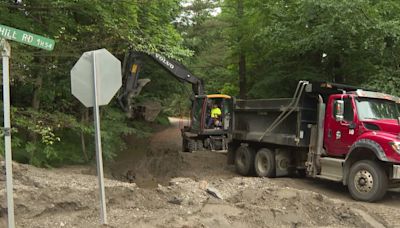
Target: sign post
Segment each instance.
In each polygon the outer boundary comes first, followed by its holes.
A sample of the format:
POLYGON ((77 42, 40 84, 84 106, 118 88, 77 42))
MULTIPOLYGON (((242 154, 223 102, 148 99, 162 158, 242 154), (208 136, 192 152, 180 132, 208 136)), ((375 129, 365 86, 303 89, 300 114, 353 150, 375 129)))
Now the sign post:
POLYGON ((50 51, 54 49, 55 41, 48 38, 37 35, 0 24, 0 44, 3 68, 3 100, 4 122, 5 151, 6 179, 7 206, 8 220, 8 228, 15 228, 14 213, 13 190, 12 163, 11 140, 10 102, 9 70, 9 59, 11 55, 11 47, 7 40, 10 40, 29 45, 50 51))
POLYGON ((121 65, 120 61, 105 49, 95 50, 96 51, 85 52, 71 70, 71 86, 72 94, 82 102, 87 107, 93 107, 95 132, 96 155, 100 200, 100 215, 102 224, 107 224, 106 204, 104 183, 103 166, 102 155, 101 138, 100 123, 99 106, 108 104, 112 98, 121 86, 122 82, 121 65))
POLYGON ((103 224, 107 224, 107 218, 105 196, 104 179, 103 172, 102 149, 101 143, 100 120, 99 107, 98 102, 99 94, 97 78, 96 59, 96 52, 93 52, 93 76, 94 98, 94 115, 95 133, 96 153, 97 169, 99 185, 100 195, 101 220, 103 224))
POLYGON ((8 228, 14 228, 15 225, 14 218, 13 188, 12 165, 11 140, 11 135, 10 112, 10 100, 9 77, 9 58, 11 54, 11 47, 8 42, 3 38, 0 45, 2 49, 2 55, 3 77, 3 99, 4 121, 4 129, 5 151, 6 178, 6 191, 7 201, 8 223, 8 228))

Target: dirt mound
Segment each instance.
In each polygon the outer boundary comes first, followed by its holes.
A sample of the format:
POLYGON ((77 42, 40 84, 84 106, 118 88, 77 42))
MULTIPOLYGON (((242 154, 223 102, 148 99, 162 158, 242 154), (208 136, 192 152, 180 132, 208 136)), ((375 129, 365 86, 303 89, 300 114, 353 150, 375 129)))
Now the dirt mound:
MULTIPOLYGON (((159 185, 153 189, 138 188, 136 184, 122 182, 106 179, 105 183, 110 227, 132 227, 133 223, 137 227, 240 227, 319 226, 328 226, 365 227, 364 221, 344 203, 335 202, 322 195, 311 192, 287 188, 283 189, 267 179, 237 177, 229 179, 218 179, 210 181, 202 180, 196 181, 190 178, 172 178, 166 185, 159 185)), ((15 204, 17 227, 98 227, 99 212, 97 190, 96 176, 81 174, 87 172, 87 167, 70 167, 61 169, 49 170, 39 169, 25 165, 15 164, 15 204)), ((0 193, 1 202, 5 202, 5 193, 3 189, 0 193)), ((4 204, 0 205, 5 208, 4 204)))
POLYGON ((140 138, 136 136, 130 136, 125 139, 128 144, 128 149, 119 155, 112 164, 108 165, 112 176, 118 180, 123 181, 136 183, 139 187, 154 188, 159 184, 167 184, 171 178, 180 176, 189 177, 195 180, 232 177, 236 175, 232 167, 227 166, 225 154, 214 153, 209 151, 202 151, 198 153, 181 153, 182 142, 180 128, 187 124, 189 121, 174 118, 170 118, 171 126, 160 130, 149 138, 140 138))
POLYGON ((126 180, 129 182, 134 182, 139 186, 145 188, 154 188, 158 186, 158 184, 164 184, 168 183, 171 178, 178 176, 179 172, 184 164, 182 156, 176 151, 171 151, 167 149, 163 151, 163 154, 159 154, 155 155, 150 151, 145 157, 138 161, 135 165, 130 167, 126 174, 126 180))
POLYGON ((149 138, 138 137, 133 135, 126 137, 125 141, 128 143, 128 149, 118 155, 118 156, 113 163, 107 164, 112 176, 117 180, 136 183, 138 186, 148 188, 155 188, 159 184, 167 184, 171 178, 178 176, 180 171, 189 164, 184 162, 183 155, 180 153, 181 149, 180 129, 176 127, 165 127, 149 138))

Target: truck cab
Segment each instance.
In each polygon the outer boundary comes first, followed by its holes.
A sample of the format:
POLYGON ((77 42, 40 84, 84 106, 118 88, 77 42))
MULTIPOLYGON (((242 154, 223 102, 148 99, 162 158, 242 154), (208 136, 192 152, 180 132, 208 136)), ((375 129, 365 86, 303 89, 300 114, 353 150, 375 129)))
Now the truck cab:
POLYGON ((362 140, 363 144, 370 144, 369 147, 376 147, 380 152, 374 151, 382 159, 386 161, 400 162, 400 151, 396 148, 400 141, 399 135, 400 131, 399 119, 400 115, 399 108, 399 98, 386 94, 360 90, 344 94, 335 94, 330 96, 326 110, 324 132, 324 145, 327 155, 334 157, 342 157, 344 158, 356 148, 355 142, 362 140))

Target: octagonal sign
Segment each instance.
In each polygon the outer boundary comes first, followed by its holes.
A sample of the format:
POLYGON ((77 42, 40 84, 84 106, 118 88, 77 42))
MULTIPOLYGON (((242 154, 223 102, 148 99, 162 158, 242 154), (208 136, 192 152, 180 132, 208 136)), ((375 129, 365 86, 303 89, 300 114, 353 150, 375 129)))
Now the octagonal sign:
POLYGON ((78 99, 87 107, 93 107, 95 103, 94 100, 94 73, 96 72, 98 103, 100 105, 105 105, 109 103, 112 98, 122 85, 121 62, 109 52, 105 49, 98 50, 85 52, 80 58, 71 70, 71 86, 72 94, 78 99))

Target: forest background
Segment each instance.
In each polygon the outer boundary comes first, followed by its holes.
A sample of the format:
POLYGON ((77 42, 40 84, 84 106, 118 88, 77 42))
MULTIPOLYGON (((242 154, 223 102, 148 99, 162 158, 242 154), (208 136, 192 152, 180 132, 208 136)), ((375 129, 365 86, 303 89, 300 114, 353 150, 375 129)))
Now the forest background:
MULTIPOLYGON (((50 52, 12 43, 11 78, 13 141, 13 155, 15 160, 39 166, 55 166, 91 162, 94 158, 92 113, 70 94, 70 70, 83 52, 103 48, 107 49, 122 61, 127 50, 131 49, 152 53, 159 53, 184 63, 196 76, 204 79, 207 93, 223 93, 242 98, 261 98, 290 96, 298 80, 310 80, 329 81, 367 87, 400 96, 400 2, 395 0, 231 0, 24 0, 0 0, 0 24, 42 35, 56 40, 55 50, 50 52)), ((161 124, 166 122, 165 116, 187 116, 190 90, 187 85, 177 82, 149 58, 141 75, 152 80, 138 99, 159 101, 163 104, 163 112, 157 120, 161 124)), ((128 120, 114 99, 111 104, 102 108, 102 134, 105 159, 111 159, 120 151, 127 148, 122 136, 133 133, 143 138, 153 130, 146 122, 128 120)))

